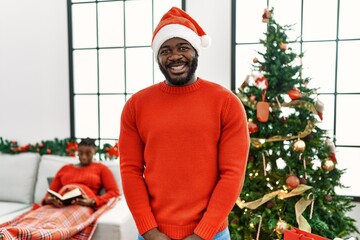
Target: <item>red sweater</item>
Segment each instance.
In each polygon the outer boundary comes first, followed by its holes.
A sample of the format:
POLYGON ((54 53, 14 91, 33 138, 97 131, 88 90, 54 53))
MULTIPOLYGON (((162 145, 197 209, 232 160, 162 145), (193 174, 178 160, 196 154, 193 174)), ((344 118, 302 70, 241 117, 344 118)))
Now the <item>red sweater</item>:
POLYGON ((59 170, 54 178, 51 183, 50 188, 55 191, 59 191, 63 186, 70 184, 77 184, 83 187, 89 197, 95 199, 97 208, 101 206, 108 202, 110 198, 119 196, 119 189, 115 179, 112 173, 108 167, 101 163, 93 162, 89 166, 83 167, 77 167, 72 164, 65 165, 59 170), (103 195, 99 196, 99 191, 103 186, 106 191, 103 195))
POLYGON ((122 112, 120 138, 119 137, 120 165, 124 194, 141 235, 155 227, 173 239, 182 239, 194 233, 205 239, 212 239, 214 235, 227 227, 227 217, 240 193, 243 183, 249 148, 249 137, 246 114, 240 101, 232 92, 214 83, 200 79, 191 85, 179 87, 168 86, 164 82, 156 84, 133 95, 126 103, 122 112))

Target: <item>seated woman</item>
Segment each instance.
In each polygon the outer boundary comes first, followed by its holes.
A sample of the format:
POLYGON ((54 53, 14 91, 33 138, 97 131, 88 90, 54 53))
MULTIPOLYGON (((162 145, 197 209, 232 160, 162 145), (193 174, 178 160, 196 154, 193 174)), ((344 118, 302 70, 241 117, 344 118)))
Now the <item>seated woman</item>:
MULTIPOLYGON (((96 152, 96 146, 94 140, 88 138, 82 139, 78 146, 78 151, 79 163, 75 165, 73 164, 69 164, 64 166, 60 169, 51 183, 50 188, 52 190, 64 194, 66 191, 71 190, 75 187, 79 187, 83 194, 83 198, 78 198, 72 202, 72 204, 86 206, 95 208, 103 205, 111 198, 119 196, 119 188, 110 170, 103 164, 99 162, 93 162, 93 157, 96 152), (101 196, 98 195, 102 186, 107 191, 101 196)), ((43 200, 43 204, 51 204, 57 207, 62 207, 63 205, 61 201, 49 194, 47 194, 43 200)))
POLYGON ((95 140, 88 138, 82 139, 78 146, 78 152, 79 164, 65 164, 57 173, 50 185, 50 189, 62 195, 67 192, 78 187, 82 194, 82 196, 71 201, 70 205, 64 205, 60 200, 48 193, 44 196, 41 206, 23 214, 8 222, 0 225, 0 239, 69 239, 90 239, 96 226, 96 221, 99 216, 114 205, 119 197, 119 189, 115 179, 108 167, 99 162, 94 162, 93 158, 96 152, 95 140), (105 193, 100 195, 100 190, 105 188, 105 193))

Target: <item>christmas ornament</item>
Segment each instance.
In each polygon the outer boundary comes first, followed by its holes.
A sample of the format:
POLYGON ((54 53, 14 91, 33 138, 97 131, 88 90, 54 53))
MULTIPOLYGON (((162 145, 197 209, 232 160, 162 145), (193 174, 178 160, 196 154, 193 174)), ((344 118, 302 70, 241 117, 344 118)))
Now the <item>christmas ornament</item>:
POLYGON ((295 100, 301 98, 301 93, 299 89, 295 88, 294 88, 288 91, 288 93, 289 97, 293 100, 295 100))
POLYGON ((275 201, 271 200, 273 201, 269 201, 266 205, 266 208, 270 208, 269 209, 274 207, 276 205, 275 201))
POLYGON ((117 158, 119 157, 118 144, 117 142, 113 147, 107 147, 105 148, 106 152, 106 157, 109 158, 117 158))
POLYGON ((239 223, 239 218, 237 217, 233 219, 232 219, 230 223, 234 225, 239 225, 240 221, 239 223))
POLYGON ((284 51, 287 50, 287 44, 283 43, 280 44, 280 49, 284 51))
POLYGON ((258 227, 257 232, 256 240, 259 240, 261 228, 262 222, 262 216, 260 215, 257 216, 260 218, 258 227))
POLYGON ((252 121, 254 120, 250 119, 248 121, 248 125, 249 133, 251 134, 257 132, 259 128, 257 124, 252 121))
POLYGON ((258 89, 266 90, 268 87, 268 80, 262 75, 260 76, 259 76, 255 79, 255 83, 256 87, 260 88, 258 89))
POLYGON ((304 137, 303 139, 310 142, 310 140, 311 142, 314 138, 313 134, 310 133, 310 134, 304 137))
POLYGON ((256 98, 254 95, 251 95, 249 100, 251 101, 249 102, 253 102, 251 103, 255 102, 256 98))
POLYGON ((298 177, 296 175, 292 174, 288 176, 286 180, 286 182, 287 186, 291 189, 293 189, 299 186, 300 185, 300 181, 298 177))
POLYGON ((277 223, 275 230, 278 234, 283 234, 285 230, 287 230, 289 226, 288 225, 286 222, 280 219, 277 223))
POLYGON ((332 196, 330 195, 325 195, 324 198, 325 201, 330 202, 332 201, 332 196))
POLYGON ((293 145, 293 151, 298 152, 304 152, 306 145, 304 141, 300 139, 298 139, 293 145))
POLYGON ((241 90, 245 90, 244 89, 248 84, 250 79, 250 75, 247 75, 244 80, 240 87, 241 90))
POLYGON ((263 168, 264 176, 268 175, 267 174, 266 169, 266 160, 264 152, 262 154, 263 164, 263 168))
POLYGON ((265 141, 264 139, 253 139, 251 142, 252 146, 254 146, 254 147, 259 149, 260 147, 261 149, 262 145, 265 141))
POLYGON ((266 8, 265 10, 264 8, 264 12, 262 16, 262 22, 267 23, 268 23, 272 13, 269 9, 266 8))
POLYGON ((323 120, 323 119, 324 103, 322 102, 318 99, 317 100, 315 103, 315 108, 320 119, 323 120))
POLYGON ((256 106, 256 112, 258 121, 262 122, 266 122, 268 121, 269 113, 270 106, 268 102, 265 102, 265 99, 266 91, 263 93, 262 100, 263 101, 259 101, 256 106))
POLYGON ((335 155, 336 150, 334 142, 329 139, 328 139, 325 141, 325 145, 328 150, 330 154, 329 158, 335 163, 337 163, 336 154, 335 155))
POLYGON ((303 177, 302 177, 298 180, 300 180, 300 184, 302 184, 306 185, 307 183, 307 179, 303 177))
POLYGON ((266 122, 268 121, 269 113, 269 103, 264 101, 261 101, 257 103, 257 107, 256 111, 257 113, 257 117, 258 121, 262 122, 266 122))
POLYGON ((67 152, 69 156, 76 156, 76 152, 78 151, 78 143, 76 142, 67 142, 66 145, 67 143, 67 147, 65 151, 67 152))
POLYGON ((258 60, 255 56, 253 59, 253 63, 257 63, 258 61, 258 60))
POLYGON ((322 163, 322 167, 324 170, 328 172, 332 171, 335 167, 335 163, 331 160, 329 159, 325 159, 322 163))

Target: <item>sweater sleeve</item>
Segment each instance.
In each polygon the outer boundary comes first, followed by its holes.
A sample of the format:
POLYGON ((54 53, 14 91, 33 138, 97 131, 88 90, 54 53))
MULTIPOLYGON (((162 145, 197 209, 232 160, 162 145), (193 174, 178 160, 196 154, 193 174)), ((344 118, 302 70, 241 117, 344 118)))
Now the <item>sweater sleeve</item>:
POLYGON ((131 211, 137 226, 138 230, 141 235, 149 230, 158 226, 154 216, 152 212, 147 191, 147 190, 143 176, 144 168, 144 161, 143 157, 144 151, 144 144, 138 131, 136 123, 135 115, 132 104, 133 104, 133 98, 130 98, 125 105, 121 117, 121 123, 119 141, 120 169, 122 180, 124 195, 130 210, 131 211))
POLYGON ((104 165, 101 165, 101 175, 102 183, 105 189, 105 193, 101 196, 97 196, 95 200, 96 202, 96 206, 99 207, 103 205, 108 202, 111 198, 120 196, 119 189, 115 179, 112 173, 108 167, 104 165))
POLYGON ((250 143, 249 133, 248 132, 246 112, 242 104, 235 95, 230 94, 227 103, 224 108, 222 115, 221 136, 219 142, 218 156, 219 170, 220 175, 219 180, 211 196, 207 209, 204 214, 203 217, 197 226, 194 232, 204 239, 212 239, 219 230, 219 228, 227 217, 233 207, 235 202, 239 195, 243 186, 250 143))

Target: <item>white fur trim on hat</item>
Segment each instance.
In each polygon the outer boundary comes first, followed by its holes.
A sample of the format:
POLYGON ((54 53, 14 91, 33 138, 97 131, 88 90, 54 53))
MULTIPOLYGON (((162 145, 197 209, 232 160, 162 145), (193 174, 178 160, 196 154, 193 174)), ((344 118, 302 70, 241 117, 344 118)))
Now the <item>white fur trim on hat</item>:
POLYGON ((159 49, 164 42, 172 38, 177 37, 181 38, 189 42, 197 51, 198 52, 200 51, 200 47, 208 47, 210 43, 209 39, 211 38, 206 35, 205 35, 201 37, 192 30, 189 28, 183 25, 179 24, 170 24, 161 28, 155 36, 152 43, 152 47, 156 58, 157 59, 159 49))

